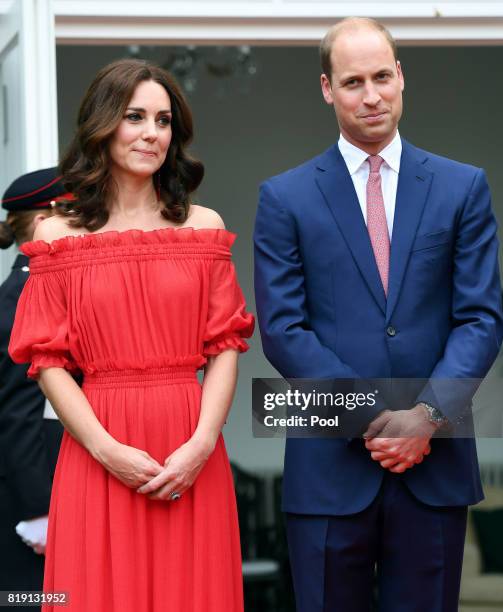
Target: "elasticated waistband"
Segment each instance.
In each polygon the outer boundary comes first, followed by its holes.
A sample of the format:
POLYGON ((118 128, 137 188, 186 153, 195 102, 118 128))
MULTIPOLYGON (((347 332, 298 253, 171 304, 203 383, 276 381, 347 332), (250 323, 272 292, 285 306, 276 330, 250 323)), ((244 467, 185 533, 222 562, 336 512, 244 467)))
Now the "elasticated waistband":
POLYGON ((166 366, 166 367, 143 369, 114 370, 100 371, 84 375, 83 387, 119 388, 124 387, 160 386, 172 384, 191 383, 198 382, 195 368, 184 366, 166 366))

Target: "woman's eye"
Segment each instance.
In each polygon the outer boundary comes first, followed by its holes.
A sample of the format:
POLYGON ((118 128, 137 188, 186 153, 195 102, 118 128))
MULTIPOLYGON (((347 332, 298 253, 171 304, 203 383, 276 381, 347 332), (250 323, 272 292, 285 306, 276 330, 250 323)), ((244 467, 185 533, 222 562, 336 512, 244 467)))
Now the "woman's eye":
POLYGON ((160 117, 159 122, 161 125, 166 126, 170 125, 171 123, 171 117, 166 115, 167 116, 164 116, 160 117))
POLYGON ((142 116, 138 113, 128 113, 125 118, 131 121, 135 122, 141 120, 142 116))

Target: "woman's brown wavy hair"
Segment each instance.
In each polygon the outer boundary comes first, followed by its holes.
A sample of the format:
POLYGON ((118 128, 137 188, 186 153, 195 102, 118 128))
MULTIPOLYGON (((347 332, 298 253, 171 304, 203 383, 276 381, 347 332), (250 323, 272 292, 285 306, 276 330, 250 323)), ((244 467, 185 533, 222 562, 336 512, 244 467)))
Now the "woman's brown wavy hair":
POLYGON ((177 83, 169 73, 157 66, 142 60, 126 59, 111 63, 99 71, 86 93, 79 111, 76 134, 60 165, 63 177, 62 183, 77 199, 59 208, 58 212, 68 218, 68 223, 73 227, 84 227, 89 231, 96 231, 105 225, 109 217, 107 204, 114 192, 114 184, 110 169, 108 146, 111 138, 123 117, 135 89, 140 82, 151 80, 161 85, 170 97, 172 114, 172 137, 165 161, 153 179, 157 191, 159 181, 161 199, 164 206, 160 212, 164 218, 175 223, 183 223, 187 219, 190 206, 189 196, 201 183, 204 173, 203 164, 189 156, 186 149, 193 137, 193 124, 191 111, 177 83))

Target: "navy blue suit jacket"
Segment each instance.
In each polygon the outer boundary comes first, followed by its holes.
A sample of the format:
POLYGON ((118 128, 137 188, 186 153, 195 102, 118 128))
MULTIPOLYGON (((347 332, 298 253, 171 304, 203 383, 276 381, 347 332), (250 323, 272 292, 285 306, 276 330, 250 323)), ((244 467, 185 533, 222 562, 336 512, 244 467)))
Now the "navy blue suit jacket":
MULTIPOLYGON (((423 151, 402 140, 403 145, 392 236, 388 297, 384 293, 364 220, 351 177, 337 146, 298 167, 262 183, 255 230, 255 283, 257 310, 264 353, 284 378, 483 378, 498 354, 503 332, 496 221, 491 210, 490 194, 483 170, 423 151), (396 335, 386 332, 391 325, 396 335)), ((288 439, 286 444, 283 507, 287 512, 338 515, 355 513, 365 508, 377 495, 384 472, 380 465, 372 460, 361 439, 288 439)), ((474 439, 432 439, 432 453, 402 476, 414 495, 427 504, 441 506, 474 504, 482 498, 474 439)), ((453 402, 448 390, 437 394, 426 386, 413 400, 429 400, 454 422, 459 416, 459 403, 453 402)), ((385 406, 376 404, 376 414, 385 406)), ((376 415, 367 413, 366 422, 376 415)))

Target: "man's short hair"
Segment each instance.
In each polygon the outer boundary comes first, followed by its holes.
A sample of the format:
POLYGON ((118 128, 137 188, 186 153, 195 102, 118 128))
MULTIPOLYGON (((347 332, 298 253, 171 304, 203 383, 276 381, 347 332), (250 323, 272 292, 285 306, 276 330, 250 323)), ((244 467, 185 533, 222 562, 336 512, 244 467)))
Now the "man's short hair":
POLYGON ((396 43, 388 29, 375 19, 360 17, 349 17, 342 20, 330 28, 320 43, 320 55, 322 72, 331 80, 332 71, 331 58, 331 52, 335 41, 338 35, 343 31, 354 29, 367 28, 381 33, 389 44, 396 61, 398 60, 398 53, 396 43))

